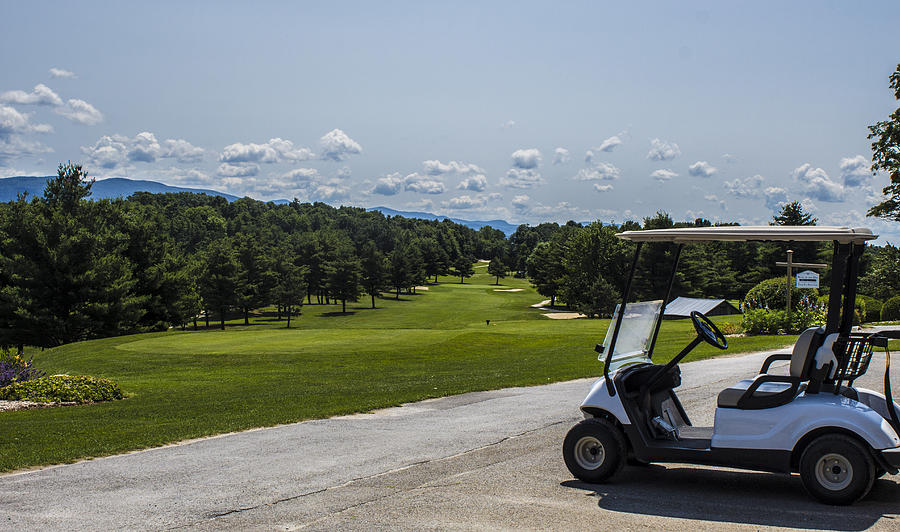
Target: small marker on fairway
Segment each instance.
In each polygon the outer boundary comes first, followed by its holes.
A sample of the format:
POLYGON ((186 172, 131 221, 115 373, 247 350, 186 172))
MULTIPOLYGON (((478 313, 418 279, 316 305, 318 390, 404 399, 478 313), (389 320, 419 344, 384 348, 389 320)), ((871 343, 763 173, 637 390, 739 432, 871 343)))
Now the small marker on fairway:
POLYGON ((488 318, 486 321, 486 325, 488 326, 490 325, 490 321, 488 318))

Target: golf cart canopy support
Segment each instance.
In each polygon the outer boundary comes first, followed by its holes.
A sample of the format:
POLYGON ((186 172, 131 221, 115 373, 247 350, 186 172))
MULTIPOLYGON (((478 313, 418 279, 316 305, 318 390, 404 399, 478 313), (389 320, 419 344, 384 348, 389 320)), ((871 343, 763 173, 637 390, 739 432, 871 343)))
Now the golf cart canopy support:
POLYGON ((621 302, 614 311, 614 321, 611 325, 611 338, 608 345, 598 346, 596 350, 604 356, 604 375, 610 396, 615 394, 609 375, 610 368, 615 359, 622 358, 616 349, 631 292, 632 282, 638 263, 638 259, 643 243, 673 243, 678 244, 667 288, 657 320, 649 337, 646 358, 651 359, 665 306, 669 302, 680 253, 683 245, 697 242, 730 241, 833 242, 834 246, 831 268, 831 283, 825 330, 826 334, 838 332, 847 336, 851 331, 859 268, 859 261, 867 241, 878 238, 869 229, 828 226, 722 226, 718 227, 684 228, 626 231, 615 235, 620 239, 632 241, 637 244, 621 302))

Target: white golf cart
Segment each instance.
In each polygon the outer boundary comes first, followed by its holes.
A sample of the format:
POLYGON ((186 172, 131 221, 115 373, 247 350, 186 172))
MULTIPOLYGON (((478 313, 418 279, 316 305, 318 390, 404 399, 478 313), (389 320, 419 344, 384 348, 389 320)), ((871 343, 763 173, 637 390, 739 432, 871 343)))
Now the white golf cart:
POLYGON ((563 447, 564 462, 575 477, 587 482, 604 482, 628 463, 677 462, 786 473, 799 472, 807 492, 828 504, 849 504, 865 496, 878 476, 897 473, 900 466, 900 408, 892 401, 889 378, 889 351, 884 394, 852 386, 854 380, 866 371, 875 345, 887 348, 886 336, 851 332, 859 264, 866 241, 876 238, 868 229, 818 226, 744 227, 740 226, 629 231, 617 235, 637 244, 625 290, 602 345, 596 346, 604 365, 604 376, 595 383, 581 406, 585 419, 568 431, 563 447), (719 394, 713 427, 693 427, 674 390, 681 384, 679 362, 702 341, 726 350, 728 340, 708 318, 696 311, 690 315, 698 336, 666 365, 651 363, 666 301, 670 298, 682 245, 704 241, 833 241, 834 249, 826 326, 803 331, 790 354, 769 356, 756 376, 736 383, 719 394), (664 242, 677 246, 664 300, 628 303, 631 287, 642 244, 664 242), (789 376, 768 374, 770 365, 776 360, 790 361, 789 376))

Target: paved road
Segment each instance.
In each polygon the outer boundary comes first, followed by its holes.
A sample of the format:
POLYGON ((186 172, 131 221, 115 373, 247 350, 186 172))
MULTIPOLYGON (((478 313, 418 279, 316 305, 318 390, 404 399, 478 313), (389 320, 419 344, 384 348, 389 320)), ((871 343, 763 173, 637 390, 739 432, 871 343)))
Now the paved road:
MULTIPOLYGON (((900 530, 900 476, 879 479, 867 500, 848 508, 827 507, 811 501, 804 492, 798 477, 677 465, 627 468, 610 484, 590 485, 572 479, 562 462, 559 449, 566 430, 580 418, 576 407, 591 385, 590 379, 533 387, 483 392, 421 402, 374 413, 307 422, 223 436, 179 445, 0 477, 0 530, 50 529, 262 529, 266 530, 417 529, 636 529, 695 530, 733 528, 795 527, 805 529, 900 530)), ((767 353, 682 364, 684 381, 678 393, 696 425, 712 424, 715 393, 740 378, 754 375, 767 353)), ((879 355, 860 385, 880 390, 884 364, 879 355)), ((900 360, 892 370, 893 382, 900 383, 900 360)))

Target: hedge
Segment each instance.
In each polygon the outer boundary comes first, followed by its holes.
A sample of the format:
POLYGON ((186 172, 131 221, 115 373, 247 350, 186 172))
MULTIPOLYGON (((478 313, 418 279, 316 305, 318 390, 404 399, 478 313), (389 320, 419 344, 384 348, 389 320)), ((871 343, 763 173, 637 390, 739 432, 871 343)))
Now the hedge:
POLYGON ((77 403, 94 402, 122 399, 124 395, 119 386, 111 380, 86 376, 55 375, 27 381, 13 383, 0 389, 0 399, 40 402, 73 402, 77 403))

